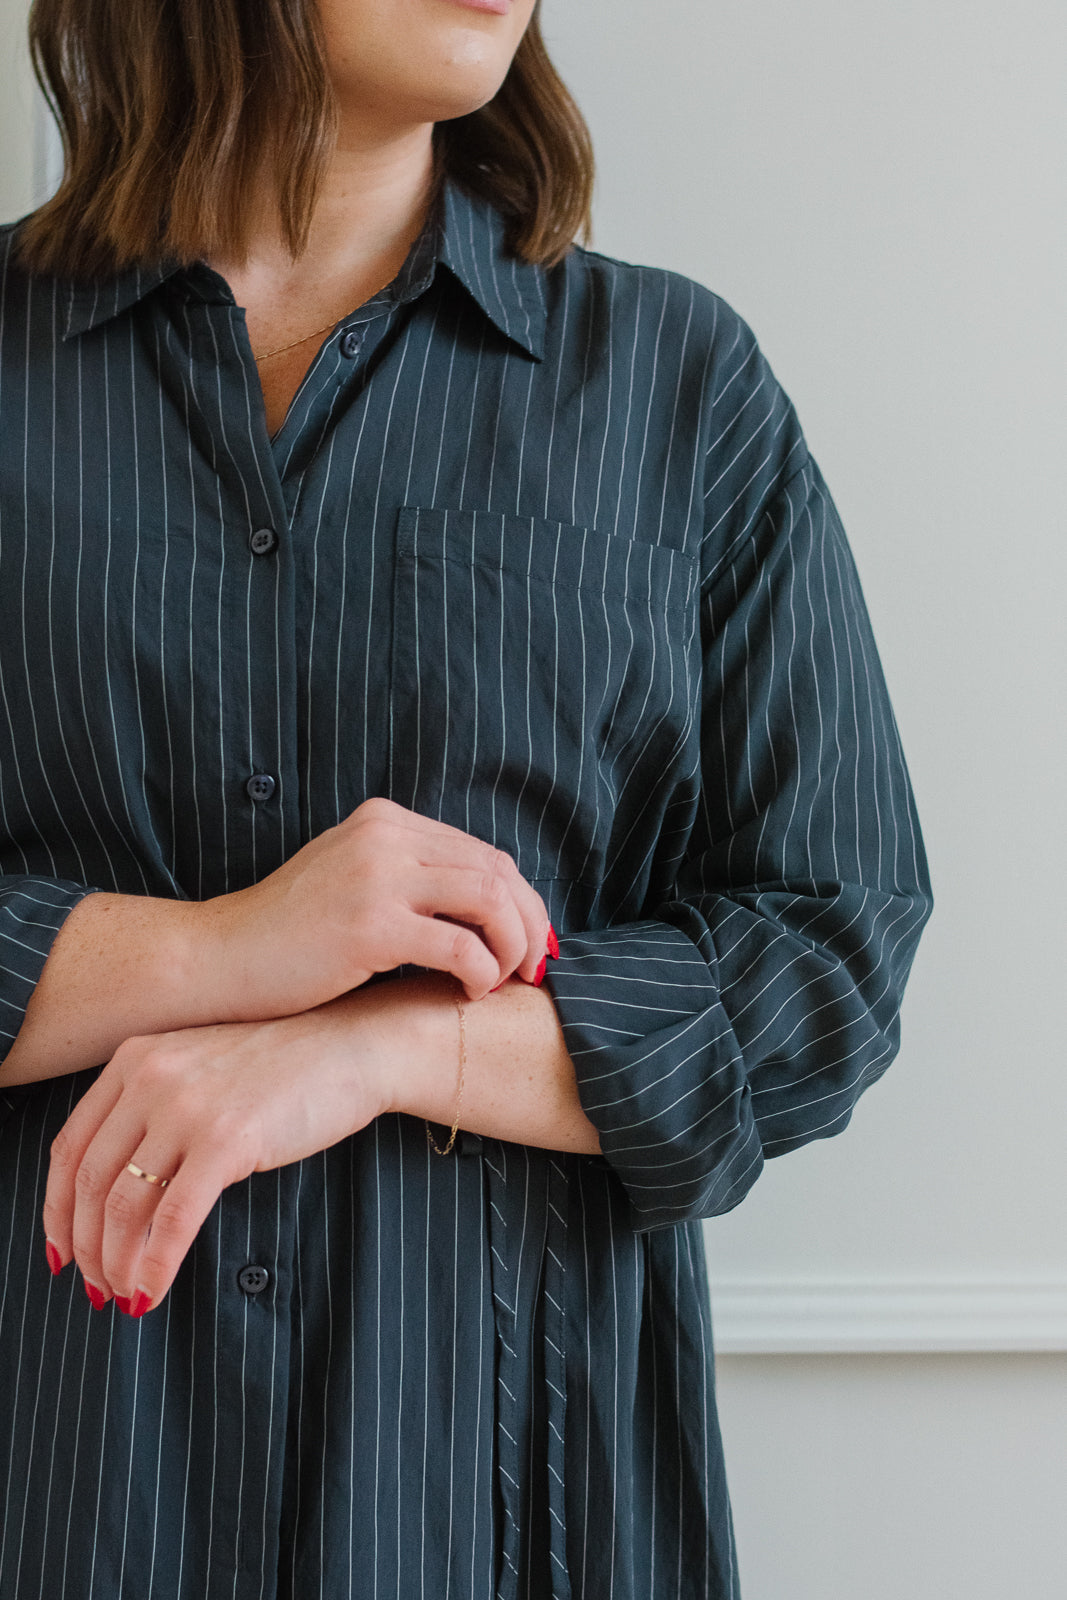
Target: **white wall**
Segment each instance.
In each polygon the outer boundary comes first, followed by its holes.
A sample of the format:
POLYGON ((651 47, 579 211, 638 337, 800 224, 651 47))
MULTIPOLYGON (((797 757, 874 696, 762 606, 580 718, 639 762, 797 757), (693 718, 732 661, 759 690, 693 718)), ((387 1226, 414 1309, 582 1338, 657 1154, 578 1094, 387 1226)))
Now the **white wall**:
POLYGON ((732 1357, 720 1362, 719 1397, 734 1511, 744 1600, 1062 1600, 1067 1589, 1067 1549, 1063 1531, 1067 1458, 1067 1357, 1037 1356, 732 1357))
MULTIPOLYGON (((762 0, 683 0, 624 8, 615 0, 546 0, 546 33, 595 133, 600 165, 596 245, 607 252, 682 269, 726 295, 751 322, 799 410, 851 532, 913 772, 939 899, 905 1005, 903 1054, 839 1138, 773 1163, 739 1211, 708 1226, 719 1350, 720 1393, 747 1600, 1061 1600, 1067 1559, 1062 1531, 1067 1462, 1067 1357, 1067 1338, 1066 1065, 1061 1041, 1064 743, 1062 735, 1064 526, 1059 489, 1067 430, 1063 69, 1067 22, 1062 0, 1021 0, 1009 10, 985 0, 762 0), (789 1354, 882 1349, 912 1355, 789 1354)), ((9 44, 26 0, 0 1, 0 216, 23 212, 36 191, 27 81, 15 79, 9 44)))
POLYGON ((39 180, 39 99, 30 66, 26 37, 27 0, 0 0, 0 221, 5 222, 25 213, 42 194, 39 180))
POLYGON ((740 1210, 710 1232, 720 1274, 1067 1279, 1067 1219, 1062 1164, 1067 1092, 1059 1003, 1064 952, 1057 882, 1067 881, 1063 843, 1063 528, 1060 487, 1067 431, 1067 345, 1065 168, 1067 12, 1060 0, 1022 0, 1010 13, 986 0, 762 0, 672 0, 669 5, 619 8, 617 0, 545 1, 556 55, 594 129, 600 166, 597 245, 608 252, 680 268, 724 294, 751 323, 796 405, 851 533, 915 782, 938 899, 906 1003, 903 1056, 859 1107, 848 1135, 774 1163, 740 1210))

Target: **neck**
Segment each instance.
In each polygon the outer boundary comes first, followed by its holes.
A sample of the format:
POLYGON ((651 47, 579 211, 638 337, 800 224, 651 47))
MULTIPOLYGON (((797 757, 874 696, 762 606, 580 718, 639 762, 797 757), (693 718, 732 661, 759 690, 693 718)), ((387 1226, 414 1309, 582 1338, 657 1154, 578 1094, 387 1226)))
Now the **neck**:
POLYGON ((431 123, 387 137, 369 135, 346 120, 341 130, 317 198, 305 251, 294 260, 283 237, 277 204, 270 183, 260 182, 252 216, 244 262, 211 262, 226 277, 238 276, 247 285, 270 283, 276 291, 314 281, 322 292, 330 283, 364 281, 377 289, 395 275, 423 224, 431 191, 433 167, 431 123))

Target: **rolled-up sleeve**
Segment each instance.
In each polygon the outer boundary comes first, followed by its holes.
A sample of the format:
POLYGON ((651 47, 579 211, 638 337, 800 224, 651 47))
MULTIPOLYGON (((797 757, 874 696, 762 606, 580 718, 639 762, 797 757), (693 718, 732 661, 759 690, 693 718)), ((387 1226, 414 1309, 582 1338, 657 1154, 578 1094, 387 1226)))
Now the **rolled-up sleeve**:
POLYGON ((880 1076, 897 1051, 901 995, 932 897, 908 774, 851 554, 819 470, 805 452, 803 464, 752 519, 743 542, 709 572, 701 602, 700 799, 674 892, 643 921, 568 936, 548 977, 574 1064, 583 1108, 600 1132, 602 1150, 627 1191, 638 1229, 726 1212, 742 1200, 768 1158, 845 1128, 859 1094, 880 1076))
POLYGON ((6 1057, 21 1027, 29 1001, 59 931, 70 912, 92 890, 71 881, 42 876, 0 875, 0 1062, 6 1057))

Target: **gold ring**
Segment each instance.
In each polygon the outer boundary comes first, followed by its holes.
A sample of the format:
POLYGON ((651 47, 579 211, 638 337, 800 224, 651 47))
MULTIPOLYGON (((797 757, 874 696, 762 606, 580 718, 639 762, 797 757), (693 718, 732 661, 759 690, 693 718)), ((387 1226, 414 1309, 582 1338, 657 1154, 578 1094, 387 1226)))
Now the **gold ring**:
POLYGON ((164 1188, 169 1184, 170 1180, 148 1172, 142 1169, 132 1161, 127 1164, 126 1170, 134 1176, 154 1185, 164 1188))

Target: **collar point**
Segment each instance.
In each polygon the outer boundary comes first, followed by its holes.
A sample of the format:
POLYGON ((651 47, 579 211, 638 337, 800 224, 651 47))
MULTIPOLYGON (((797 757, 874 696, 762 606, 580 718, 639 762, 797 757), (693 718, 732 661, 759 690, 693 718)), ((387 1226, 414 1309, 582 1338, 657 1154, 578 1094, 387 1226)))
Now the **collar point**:
POLYGON ((536 361, 544 361, 546 312, 542 268, 511 253, 506 246, 506 223, 489 201, 466 190, 453 181, 447 181, 445 191, 443 261, 495 326, 536 361))

